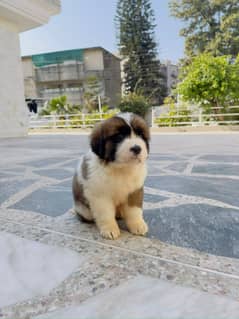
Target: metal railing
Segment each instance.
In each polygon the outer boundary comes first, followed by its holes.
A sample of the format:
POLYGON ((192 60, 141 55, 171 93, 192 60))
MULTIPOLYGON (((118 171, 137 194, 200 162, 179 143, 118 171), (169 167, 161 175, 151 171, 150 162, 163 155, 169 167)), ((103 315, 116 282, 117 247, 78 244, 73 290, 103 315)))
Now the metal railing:
MULTIPOLYGON (((151 118, 152 127, 160 127, 201 126, 234 125, 239 125, 239 106, 235 107, 231 107, 227 109, 227 113, 223 112, 220 108, 214 108, 211 113, 204 113, 204 111, 200 109, 195 110, 183 109, 178 110, 178 114, 171 115, 162 113, 156 116, 154 110, 152 113, 152 120, 151 118)), ((111 117, 117 113, 113 111, 106 113, 91 113, 87 114, 81 113, 77 114, 49 115, 42 116, 38 115, 30 115, 29 122, 29 127, 31 130, 38 129, 63 129, 86 128, 93 127, 95 123, 111 117)))
POLYGON ((229 125, 239 125, 239 106, 233 106, 228 108, 226 114, 221 107, 211 109, 210 112, 206 112, 202 109, 196 109, 184 108, 176 109, 173 113, 173 115, 168 113, 162 113, 159 115, 152 114, 153 127, 165 127, 196 126, 206 126, 229 125))
POLYGON ((111 117, 116 113, 111 113, 92 113, 86 114, 82 113, 78 114, 51 115, 46 115, 42 116, 38 115, 30 115, 29 120, 29 129, 63 129, 84 128, 93 127, 95 123, 111 117))

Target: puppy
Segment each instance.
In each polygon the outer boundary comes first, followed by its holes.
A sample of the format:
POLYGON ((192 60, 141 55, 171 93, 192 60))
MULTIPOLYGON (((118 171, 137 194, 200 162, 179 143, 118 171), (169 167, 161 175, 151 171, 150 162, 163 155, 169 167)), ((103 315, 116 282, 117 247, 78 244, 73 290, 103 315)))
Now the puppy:
POLYGON ((89 222, 94 220, 100 232, 103 237, 109 239, 116 239, 120 234, 120 230, 115 217, 123 218, 130 232, 137 235, 143 235, 147 233, 148 228, 143 218, 142 205, 143 207, 143 187, 147 172, 146 161, 149 151, 149 145, 150 135, 149 130, 144 120, 139 116, 128 114, 126 118, 118 116, 108 119, 95 126, 90 137, 90 141, 91 151, 82 157, 73 178, 72 186, 75 212, 80 215, 82 219, 89 222))

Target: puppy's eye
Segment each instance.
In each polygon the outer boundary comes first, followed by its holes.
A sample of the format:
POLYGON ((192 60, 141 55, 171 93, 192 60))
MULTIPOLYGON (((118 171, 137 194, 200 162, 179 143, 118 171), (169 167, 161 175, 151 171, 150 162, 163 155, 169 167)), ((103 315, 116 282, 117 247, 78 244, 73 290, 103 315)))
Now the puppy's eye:
POLYGON ((112 140, 116 143, 117 143, 121 142, 124 138, 124 135, 119 133, 120 134, 114 134, 116 135, 112 136, 112 140))
POLYGON ((134 129, 136 135, 140 136, 140 137, 144 138, 144 134, 142 130, 139 128, 135 128, 137 129, 134 129))

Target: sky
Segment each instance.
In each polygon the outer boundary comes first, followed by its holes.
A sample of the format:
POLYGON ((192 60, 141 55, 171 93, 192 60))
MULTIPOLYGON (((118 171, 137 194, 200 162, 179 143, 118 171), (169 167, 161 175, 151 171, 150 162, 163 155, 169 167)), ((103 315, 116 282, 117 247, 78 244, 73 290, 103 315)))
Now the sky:
MULTIPOLYGON (((117 49, 116 34, 114 20, 117 0, 61 0, 62 6, 61 14, 51 17, 48 24, 20 34, 21 52, 22 55, 29 55, 48 52, 90 47, 99 46, 103 47, 111 52, 116 53, 117 49)), ((157 26, 155 32, 155 39, 158 44, 159 59, 164 60, 170 60, 175 63, 183 56, 184 46, 184 39, 179 36, 179 31, 182 26, 181 22, 170 16, 168 5, 168 0, 152 0, 152 6, 155 12, 156 22, 157 26)))

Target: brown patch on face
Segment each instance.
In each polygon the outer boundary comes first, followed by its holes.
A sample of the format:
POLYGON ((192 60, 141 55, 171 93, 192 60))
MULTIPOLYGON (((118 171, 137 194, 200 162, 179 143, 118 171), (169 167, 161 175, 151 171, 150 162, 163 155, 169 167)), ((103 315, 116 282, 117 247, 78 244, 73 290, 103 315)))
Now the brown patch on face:
POLYGON ((86 180, 88 179, 89 173, 89 159, 85 156, 84 155, 83 160, 81 166, 81 171, 82 177, 86 180))
POLYGON ((143 187, 139 189, 132 193, 128 196, 128 205, 132 207, 136 206, 137 207, 141 208, 143 205, 143 197, 144 193, 143 191, 143 187))
POLYGON ((145 142, 147 147, 148 153, 149 151, 150 131, 149 128, 144 120, 144 119, 139 116, 135 115, 134 114, 130 122, 131 127, 132 125, 133 130, 136 135, 141 137, 145 142))
POLYGON ((85 207, 90 208, 89 201, 85 198, 83 185, 78 182, 77 175, 75 174, 73 178, 72 187, 73 194, 74 200, 77 204, 77 202, 83 204, 85 207))
POLYGON ((90 140, 91 147, 93 152, 106 162, 110 162, 115 160, 115 155, 117 148, 118 144, 123 141, 123 139, 131 134, 131 128, 122 118, 115 116, 98 124, 93 130, 90 140))

